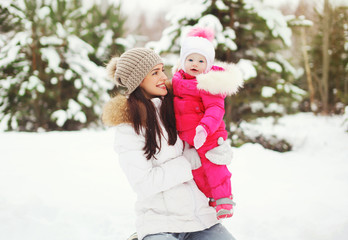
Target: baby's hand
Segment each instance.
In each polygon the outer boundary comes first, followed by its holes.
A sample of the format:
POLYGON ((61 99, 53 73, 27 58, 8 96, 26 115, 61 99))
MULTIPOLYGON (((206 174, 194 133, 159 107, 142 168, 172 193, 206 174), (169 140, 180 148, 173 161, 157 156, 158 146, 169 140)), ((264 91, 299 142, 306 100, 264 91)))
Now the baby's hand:
POLYGON ((207 137, 207 133, 205 129, 200 125, 199 124, 196 128, 196 134, 194 138, 194 146, 197 150, 198 149, 205 143, 207 137))
POLYGON ((232 148, 226 139, 226 141, 224 141, 224 140, 221 136, 218 140, 218 146, 210 150, 205 154, 206 158, 212 162, 213 163, 219 165, 226 165, 230 164, 233 157, 233 152, 232 148))

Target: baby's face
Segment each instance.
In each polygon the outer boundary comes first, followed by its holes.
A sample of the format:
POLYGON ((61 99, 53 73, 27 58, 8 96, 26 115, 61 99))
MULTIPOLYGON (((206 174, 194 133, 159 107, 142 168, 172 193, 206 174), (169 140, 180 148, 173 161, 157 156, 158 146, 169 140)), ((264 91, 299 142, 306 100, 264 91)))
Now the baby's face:
POLYGON ((197 53, 193 53, 189 55, 186 57, 184 65, 185 69, 185 72, 193 76, 196 76, 204 72, 207 66, 207 62, 205 57, 202 55, 197 53))

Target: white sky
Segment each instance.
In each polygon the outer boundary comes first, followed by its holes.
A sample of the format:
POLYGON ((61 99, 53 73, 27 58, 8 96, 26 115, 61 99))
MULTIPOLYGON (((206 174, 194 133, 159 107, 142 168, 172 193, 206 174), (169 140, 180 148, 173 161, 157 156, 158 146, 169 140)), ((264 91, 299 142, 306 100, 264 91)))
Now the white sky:
MULTIPOLYGON (((128 21, 132 26, 132 18, 136 19, 135 24, 136 26, 138 17, 139 17, 141 13, 145 12, 147 16, 149 23, 153 22, 157 15, 162 12, 167 12, 170 8, 170 7, 178 4, 187 0, 143 0, 107 0, 110 2, 122 2, 122 10, 125 14, 129 16, 128 21)), ((276 7, 279 7, 285 3, 289 3, 289 7, 295 9, 299 2, 302 1, 314 2, 319 5, 323 5, 323 0, 260 0, 267 4, 272 5, 276 7)), ((336 5, 340 4, 341 5, 348 5, 348 0, 328 0, 332 3, 336 5)), ((85 5, 88 6, 96 2, 102 4, 106 0, 84 0, 85 5)))
MULTIPOLYGON (((186 0, 171 0, 167 1, 161 0, 145 0, 147 1, 141 0, 107 0, 110 2, 122 2, 123 8, 126 12, 132 13, 136 13, 142 10, 146 10, 149 14, 154 13, 161 11, 165 11, 172 6, 185 1, 186 0)), ((312 2, 316 2, 317 4, 322 5, 324 0, 260 0, 267 4, 276 6, 277 7, 285 3, 289 3, 291 7, 296 7, 300 1, 312 2)), ((348 0, 329 0, 332 4, 348 5, 348 0)), ((98 2, 101 3, 105 0, 84 0, 86 5, 90 5, 94 2, 98 2)))
MULTIPOLYGON (((139 11, 139 8, 147 11, 151 13, 157 12, 162 10, 164 11, 172 6, 184 1, 186 0, 171 0, 167 1, 159 0, 145 0, 147 1, 141 0, 117 0, 123 2, 124 9, 127 11, 131 12, 135 12, 139 11)), ((296 7, 300 1, 310 2, 314 2, 320 5, 322 5, 324 0, 260 0, 267 4, 272 5, 278 7, 285 3, 290 3, 288 4, 292 7, 296 7)), ((346 0, 328 0, 334 4, 348 5, 348 1, 346 0)))
MULTIPOLYGON (((117 0, 122 2, 122 8, 126 13, 130 13, 135 17, 142 11, 146 12, 150 22, 156 15, 161 11, 165 12, 169 10, 171 6, 173 6, 185 1, 186 0, 171 0, 167 1, 159 0, 117 0)), ((279 7, 286 3, 288 3, 291 8, 295 9, 300 1, 314 2, 320 6, 323 5, 324 0, 260 0, 267 4, 272 5, 276 7, 279 7)), ((332 4, 337 5, 348 5, 348 0, 329 0, 332 4)), ((94 0, 97 1, 104 1, 102 0, 94 0)), ((116 1, 114 0, 108 0, 111 1, 116 1)))

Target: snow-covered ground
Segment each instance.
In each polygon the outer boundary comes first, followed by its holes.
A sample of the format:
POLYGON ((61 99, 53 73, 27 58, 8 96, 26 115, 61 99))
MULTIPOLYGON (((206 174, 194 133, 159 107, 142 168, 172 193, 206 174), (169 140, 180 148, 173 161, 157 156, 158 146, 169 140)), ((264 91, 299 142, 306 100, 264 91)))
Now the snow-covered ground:
MULTIPOLYGON (((87 130, 75 132, 25 133, 0 133, 0 240, 123 240, 135 231, 133 207, 135 197, 118 165, 117 156, 112 150, 113 136, 113 130, 87 130)), ((232 181, 233 191, 237 204, 233 218, 223 222, 238 240, 294 240, 339 240, 348 239, 348 135, 342 125, 343 117, 316 117, 311 114, 299 114, 281 118, 275 127, 269 119, 264 119, 258 122, 258 131, 275 134, 285 138, 295 146, 292 152, 280 153, 268 150, 257 144, 247 144, 235 149, 235 157, 230 167, 233 174, 232 181)))

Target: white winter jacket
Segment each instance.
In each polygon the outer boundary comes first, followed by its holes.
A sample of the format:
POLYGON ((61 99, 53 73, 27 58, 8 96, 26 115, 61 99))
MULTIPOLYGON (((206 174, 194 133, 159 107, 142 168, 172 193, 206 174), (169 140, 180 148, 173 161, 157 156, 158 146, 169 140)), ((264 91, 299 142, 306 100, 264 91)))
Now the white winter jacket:
MULTIPOLYGON (((169 146, 166 140, 169 136, 162 125, 163 135, 161 145, 161 151, 155 155, 157 159, 146 160, 143 148, 145 143, 145 139, 143 135, 137 135, 132 126, 128 123, 121 123, 116 119, 112 121, 117 122, 114 149, 118 153, 120 166, 124 171, 130 184, 138 196, 135 209, 137 218, 136 223, 136 229, 140 240, 144 238, 146 235, 164 232, 191 232, 203 230, 212 226, 218 223, 214 209, 208 206, 208 201, 202 192, 200 192, 195 183, 191 171, 191 166, 187 159, 182 155, 183 151, 183 143, 179 138, 174 146, 169 146)), ((153 101, 157 109, 161 103, 161 99, 155 98, 153 101)), ((112 104, 117 104, 110 108, 114 110, 122 105, 116 101, 112 104)), ((105 109, 103 115, 108 114, 105 109)))

